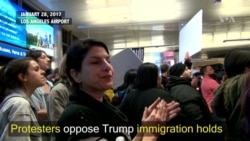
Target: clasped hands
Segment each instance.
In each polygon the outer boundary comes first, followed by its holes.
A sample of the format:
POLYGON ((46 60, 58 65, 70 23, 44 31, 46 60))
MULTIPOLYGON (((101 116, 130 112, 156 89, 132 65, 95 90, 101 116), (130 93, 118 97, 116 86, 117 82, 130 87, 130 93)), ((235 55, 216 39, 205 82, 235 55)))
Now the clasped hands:
MULTIPOLYGON (((177 115, 180 111, 181 110, 179 106, 180 106, 178 102, 173 101, 169 103, 165 102, 165 100, 158 98, 148 107, 145 107, 142 119, 142 126, 166 126, 166 123, 177 116, 177 115)), ((153 134, 154 136, 158 136, 157 134, 153 134)))

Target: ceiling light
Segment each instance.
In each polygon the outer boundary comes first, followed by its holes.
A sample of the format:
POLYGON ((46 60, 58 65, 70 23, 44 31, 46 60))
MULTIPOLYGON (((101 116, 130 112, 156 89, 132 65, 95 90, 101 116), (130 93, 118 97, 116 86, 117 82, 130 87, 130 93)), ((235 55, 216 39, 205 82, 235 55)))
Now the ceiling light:
POLYGON ((220 4, 221 2, 221 0, 215 0, 214 3, 215 4, 220 4))
POLYGON ((250 38, 246 38, 244 39, 233 39, 227 40, 223 40, 223 43, 237 41, 249 41, 250 39, 250 38))

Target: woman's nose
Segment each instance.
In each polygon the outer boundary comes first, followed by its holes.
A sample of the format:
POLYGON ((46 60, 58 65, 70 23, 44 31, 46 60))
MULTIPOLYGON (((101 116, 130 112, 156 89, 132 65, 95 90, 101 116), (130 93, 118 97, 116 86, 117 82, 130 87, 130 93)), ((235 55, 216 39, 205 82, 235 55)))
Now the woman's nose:
POLYGON ((113 67, 112 66, 108 61, 104 61, 103 65, 103 69, 105 70, 109 70, 113 67))

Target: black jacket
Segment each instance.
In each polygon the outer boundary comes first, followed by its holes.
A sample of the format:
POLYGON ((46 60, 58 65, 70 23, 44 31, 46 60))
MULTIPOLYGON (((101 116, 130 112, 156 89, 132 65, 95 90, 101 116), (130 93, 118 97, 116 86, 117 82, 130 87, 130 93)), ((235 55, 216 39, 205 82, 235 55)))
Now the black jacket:
MULTIPOLYGON (((120 106, 120 110, 127 116, 130 124, 131 125, 135 126, 136 129, 137 125, 141 125, 141 121, 145 106, 146 107, 148 107, 159 97, 163 99, 167 102, 170 102, 174 100, 174 98, 170 96, 171 95, 167 93, 167 91, 161 89, 155 88, 150 88, 150 89, 139 91, 140 90, 135 90, 127 94, 124 100, 121 104, 120 106)), ((158 139, 161 140, 166 140, 165 137, 162 136, 158 139)), ((132 135, 132 137, 135 136, 136 132, 135 131, 132 135)))
POLYGON ((78 90, 78 91, 73 93, 69 99, 69 103, 64 111, 57 124, 59 127, 60 125, 61 132, 58 134, 56 134, 56 140, 59 141, 72 141, 80 139, 86 139, 92 137, 105 138, 103 139, 110 140, 114 140, 119 136, 123 136, 128 137, 123 134, 118 133, 116 134, 109 131, 105 133, 103 124, 109 124, 109 126, 127 126, 127 120, 126 116, 122 113, 117 108, 113 106, 104 98, 104 101, 102 102, 97 101, 86 93, 82 91, 78 90), (75 134, 69 135, 69 133, 65 133, 63 130, 66 126, 70 127, 93 127, 97 126, 100 130, 96 133, 91 133, 90 129, 87 133, 78 133, 78 135, 75 134))
POLYGON ((193 127, 194 131, 193 133, 189 134, 180 134, 178 141, 185 141, 189 140, 196 141, 200 141, 201 139, 204 141, 223 141, 223 131, 224 131, 223 127, 219 127, 222 129, 222 133, 217 130, 219 125, 213 122, 212 117, 209 111, 207 104, 201 94, 191 86, 191 82, 180 77, 172 76, 170 76, 170 80, 167 86, 167 90, 170 94, 177 101, 180 103, 181 111, 179 114, 179 116, 175 118, 174 123, 174 124, 178 124, 185 126, 189 126, 193 127), (214 131, 211 130, 213 129, 214 131), (203 132, 206 131, 208 132, 203 132))
POLYGON ((159 97, 163 99, 167 102, 172 102, 170 101, 174 100, 167 92, 161 89, 155 88, 150 88, 152 89, 142 90, 144 91, 135 90, 127 94, 124 100, 121 104, 120 106, 120 110, 128 117, 129 121, 131 121, 135 123, 139 123, 140 124, 142 117, 144 109, 144 108, 149 106, 159 97))
POLYGON ((190 81, 184 79, 180 77, 172 76, 170 76, 170 81, 167 86, 167 89, 173 98, 174 97, 180 104, 181 108, 181 112, 180 114, 184 117, 185 121, 179 121, 185 123, 187 122, 198 123, 198 124, 207 122, 211 122, 212 118, 207 105, 203 97, 199 94, 197 90, 194 89, 191 85, 190 81))

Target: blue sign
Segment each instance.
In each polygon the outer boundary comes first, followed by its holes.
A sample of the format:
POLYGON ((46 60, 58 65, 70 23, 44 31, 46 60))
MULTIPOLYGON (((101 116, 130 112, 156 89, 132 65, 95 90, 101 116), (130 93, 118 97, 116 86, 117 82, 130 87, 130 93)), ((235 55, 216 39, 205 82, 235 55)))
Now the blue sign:
POLYGON ((12 45, 8 45, 6 44, 0 43, 0 56, 4 56, 12 58, 20 58, 25 57, 26 53, 27 50, 11 46, 12 45))
POLYGON ((26 25, 16 24, 16 11, 24 11, 22 8, 14 4, 8 0, 0 0, 0 6, 1 4, 0 13, 0 41, 18 46, 25 48, 27 48, 26 41, 27 40, 26 33, 26 25))

